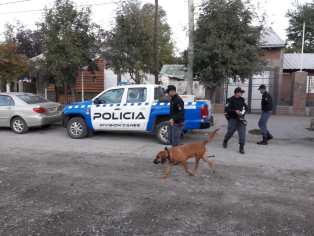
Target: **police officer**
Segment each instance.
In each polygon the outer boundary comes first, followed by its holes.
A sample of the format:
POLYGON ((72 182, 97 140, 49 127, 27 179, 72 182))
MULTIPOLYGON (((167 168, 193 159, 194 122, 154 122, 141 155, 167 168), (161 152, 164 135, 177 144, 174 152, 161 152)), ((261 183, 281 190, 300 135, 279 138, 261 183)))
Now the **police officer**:
POLYGON ((184 103, 180 96, 178 95, 176 91, 176 87, 172 85, 168 85, 167 92, 170 98, 170 118, 169 125, 170 123, 169 130, 169 139, 170 143, 172 146, 176 146, 180 144, 182 132, 183 132, 184 122, 184 103))
POLYGON ((266 87, 263 83, 261 86, 260 84, 259 90, 262 95, 261 107, 262 111, 261 116, 259 120, 258 125, 261 131, 263 140, 259 142, 256 144, 263 145, 268 145, 268 141, 274 138, 273 137, 267 128, 267 123, 272 113, 273 107, 273 103, 271 95, 267 92, 266 87))
POLYGON ((248 107, 247 106, 245 102, 245 100, 242 96, 245 91, 239 87, 234 90, 234 96, 231 97, 227 99, 227 102, 225 108, 225 115, 228 121, 228 130, 225 136, 223 143, 223 147, 227 149, 229 139, 233 136, 233 135, 237 130, 239 137, 239 151, 242 155, 243 154, 245 153, 244 149, 246 133, 246 121, 244 117, 248 107))

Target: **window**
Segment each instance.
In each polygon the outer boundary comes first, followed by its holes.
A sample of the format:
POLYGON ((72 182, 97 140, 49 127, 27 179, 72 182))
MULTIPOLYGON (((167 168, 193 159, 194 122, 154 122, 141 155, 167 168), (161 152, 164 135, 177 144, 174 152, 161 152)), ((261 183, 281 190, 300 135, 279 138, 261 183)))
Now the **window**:
POLYGON ((14 104, 14 102, 12 98, 8 96, 4 95, 0 95, 0 106, 13 106, 14 104))
POLYGON ((161 87, 156 87, 154 91, 154 99, 157 100, 158 100, 164 97, 165 95, 165 90, 161 87))
POLYGON ((42 103, 49 102, 46 99, 40 96, 31 94, 24 94, 22 95, 17 95, 18 99, 19 98, 28 104, 33 104, 42 103))
POLYGON ((116 89, 110 90, 101 95, 98 99, 102 104, 114 104, 121 103, 122 97, 123 97, 124 89, 122 88, 120 89, 116 89))
POLYGON ((308 76, 307 79, 307 87, 306 89, 307 93, 314 93, 314 76, 308 76))
POLYGON ((145 88, 129 88, 128 91, 127 102, 130 103, 136 103, 145 102, 147 98, 147 89, 145 88))

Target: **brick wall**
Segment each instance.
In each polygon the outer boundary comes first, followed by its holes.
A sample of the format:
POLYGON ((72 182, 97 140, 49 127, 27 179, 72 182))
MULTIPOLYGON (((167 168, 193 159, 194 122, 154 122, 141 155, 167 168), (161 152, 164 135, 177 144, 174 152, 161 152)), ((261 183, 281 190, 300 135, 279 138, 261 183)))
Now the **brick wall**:
POLYGON ((83 72, 84 88, 84 92, 87 93, 97 93, 95 94, 102 92, 104 89, 104 84, 105 76, 104 72, 105 66, 105 60, 103 59, 97 59, 96 62, 98 68, 99 69, 93 72, 90 71, 79 71, 76 82, 76 92, 79 93, 81 92, 82 81, 81 76, 82 78, 82 72, 83 72))

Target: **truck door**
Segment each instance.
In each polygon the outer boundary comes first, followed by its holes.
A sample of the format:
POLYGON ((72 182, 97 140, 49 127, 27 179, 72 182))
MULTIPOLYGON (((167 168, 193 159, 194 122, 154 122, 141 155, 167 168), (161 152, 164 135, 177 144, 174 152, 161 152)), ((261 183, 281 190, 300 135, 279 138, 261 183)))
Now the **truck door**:
POLYGON ((126 102, 121 108, 122 115, 122 122, 123 130, 136 131, 146 131, 147 125, 149 118, 150 113, 151 105, 148 101, 149 100, 148 95, 148 89, 145 87, 131 87, 127 89, 126 102))
POLYGON ((116 88, 118 89, 113 89, 105 91, 105 92, 96 98, 93 102, 91 109, 91 115, 92 123, 94 130, 122 130, 122 122, 120 114, 121 113, 122 101, 124 95, 125 89, 123 88, 116 88))

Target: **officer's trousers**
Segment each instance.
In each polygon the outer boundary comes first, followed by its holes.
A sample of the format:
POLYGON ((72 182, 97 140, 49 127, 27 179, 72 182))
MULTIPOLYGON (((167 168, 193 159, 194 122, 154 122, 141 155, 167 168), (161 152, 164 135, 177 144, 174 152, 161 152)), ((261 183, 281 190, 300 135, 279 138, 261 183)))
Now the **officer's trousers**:
POLYGON ((168 129, 169 139, 169 144, 173 146, 177 146, 180 145, 182 132, 183 132, 183 124, 175 124, 173 125, 169 125, 169 131, 168 129))
POLYGON ((226 142, 232 137, 236 130, 238 132, 239 140, 239 144, 240 144, 244 145, 246 140, 246 126, 238 119, 236 119, 232 118, 228 120, 228 129, 224 139, 226 142))
POLYGON ((271 136, 271 135, 267 128, 267 123, 269 119, 270 118, 272 113, 271 111, 265 112, 263 111, 261 114, 260 121, 259 119, 258 125, 260 129, 263 136, 263 139, 266 140, 271 136))

